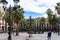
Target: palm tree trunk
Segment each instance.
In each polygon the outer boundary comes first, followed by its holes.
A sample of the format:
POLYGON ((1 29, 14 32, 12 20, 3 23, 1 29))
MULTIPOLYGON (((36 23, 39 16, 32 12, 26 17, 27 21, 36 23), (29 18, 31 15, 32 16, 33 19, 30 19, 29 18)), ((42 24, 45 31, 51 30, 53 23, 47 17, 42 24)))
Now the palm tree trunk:
POLYGON ((17 23, 16 34, 16 36, 19 36, 19 28, 17 23))
POLYGON ((5 22, 5 32, 7 32, 8 31, 7 26, 7 22, 5 22))

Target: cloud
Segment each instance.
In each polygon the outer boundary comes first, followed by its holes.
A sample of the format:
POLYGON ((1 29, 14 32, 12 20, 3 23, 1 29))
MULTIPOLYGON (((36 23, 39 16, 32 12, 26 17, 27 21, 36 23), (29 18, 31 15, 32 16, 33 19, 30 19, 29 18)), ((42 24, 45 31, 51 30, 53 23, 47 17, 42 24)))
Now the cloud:
POLYGON ((23 10, 31 11, 39 13, 42 13, 47 12, 45 11, 49 8, 53 10, 54 10, 54 6, 56 6, 56 3, 59 2, 60 2, 60 0, 21 0, 20 2, 21 6, 25 9, 23 10))
MULTIPOLYGON (((44 17, 47 18, 46 10, 49 8, 54 12, 52 13, 55 13, 55 9, 56 3, 60 2, 60 0, 20 0, 20 4, 24 9, 25 11, 29 11, 39 13, 43 15, 39 15, 44 17)), ((36 17, 37 17, 37 16, 36 15, 36 17)))
POLYGON ((48 8, 44 7, 38 7, 36 3, 35 2, 31 0, 26 0, 28 1, 21 0, 21 3, 20 1, 22 8, 23 6, 24 10, 31 11, 38 13, 42 13, 46 11, 45 10, 48 8), (22 2, 23 2, 23 3, 22 4, 22 2))
MULTIPOLYGON (((49 7, 54 13, 55 11, 55 9, 56 3, 60 2, 60 0, 20 0, 20 3, 19 3, 23 8, 26 12, 27 11, 38 13, 43 14, 39 16, 42 16, 46 18, 47 16, 46 11, 49 7), (44 15, 44 13, 45 13, 45 14, 44 15)), ((12 0, 6 0, 10 3, 7 5, 12 4, 13 7, 14 4, 12 0)))
MULTIPOLYGON (((54 6, 55 7, 57 2, 60 2, 60 0, 20 0, 20 4, 24 9, 24 10, 36 12, 41 13, 45 12, 48 8, 52 8, 50 9, 54 10, 54 6)), ((10 4, 14 5, 13 0, 6 0, 8 1, 8 5, 10 5, 10 4)))

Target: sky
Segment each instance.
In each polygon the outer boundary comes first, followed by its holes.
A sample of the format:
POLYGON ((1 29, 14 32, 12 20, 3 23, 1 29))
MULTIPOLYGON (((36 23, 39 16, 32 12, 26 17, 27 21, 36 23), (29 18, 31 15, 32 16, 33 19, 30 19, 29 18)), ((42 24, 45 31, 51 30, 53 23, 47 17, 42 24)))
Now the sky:
MULTIPOLYGON (((47 14, 46 11, 49 7, 54 13, 55 11, 55 9, 56 3, 60 2, 60 0, 20 0, 20 3, 19 3, 21 6, 21 8, 22 6, 25 12, 24 14, 25 18, 29 18, 29 16, 32 16, 32 18, 43 17, 47 18, 47 14)), ((11 5, 13 6, 14 4, 12 0, 6 0, 9 2, 8 5, 12 4, 11 5)))

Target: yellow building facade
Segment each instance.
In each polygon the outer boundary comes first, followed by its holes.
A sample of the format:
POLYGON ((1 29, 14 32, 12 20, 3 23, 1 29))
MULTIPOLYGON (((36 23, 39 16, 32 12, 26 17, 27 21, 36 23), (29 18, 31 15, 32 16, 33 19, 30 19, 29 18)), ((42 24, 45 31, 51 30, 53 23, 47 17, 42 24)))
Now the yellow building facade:
POLYGON ((3 15, 4 17, 5 13, 2 7, 0 5, 0 32, 7 31, 8 31, 7 28, 8 30, 7 23, 6 25, 5 20, 3 20, 3 15))

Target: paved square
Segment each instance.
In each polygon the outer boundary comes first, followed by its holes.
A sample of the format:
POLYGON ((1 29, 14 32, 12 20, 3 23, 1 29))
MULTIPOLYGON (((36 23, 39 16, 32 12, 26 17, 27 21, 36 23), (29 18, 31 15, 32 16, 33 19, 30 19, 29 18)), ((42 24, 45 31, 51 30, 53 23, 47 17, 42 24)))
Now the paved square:
MULTIPOLYGON (((19 36, 16 36, 12 34, 12 40, 27 40, 25 39, 34 40, 48 40, 47 35, 48 32, 44 32, 43 34, 32 34, 32 37, 29 38, 27 33, 19 33, 19 36)), ((3 33, 1 34, 0 32, 0 40, 8 40, 7 37, 8 39, 8 34, 7 33, 3 33)), ((51 40, 60 40, 60 36, 58 36, 58 33, 53 33, 52 31, 52 35, 51 40)))

